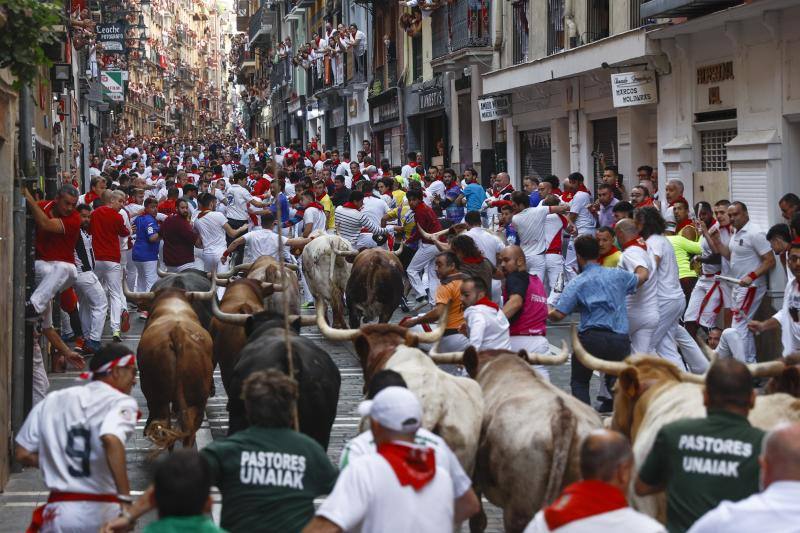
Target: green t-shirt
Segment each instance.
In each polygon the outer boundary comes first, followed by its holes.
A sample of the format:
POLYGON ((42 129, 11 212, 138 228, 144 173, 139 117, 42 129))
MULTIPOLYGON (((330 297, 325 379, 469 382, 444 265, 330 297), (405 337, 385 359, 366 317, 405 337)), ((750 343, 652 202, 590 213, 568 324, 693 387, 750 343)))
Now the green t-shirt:
POLYGON ((216 526, 212 520, 206 516, 202 515, 197 516, 175 517, 168 517, 162 518, 155 522, 149 524, 144 528, 144 533, 226 533, 226 531, 216 526))
POLYGON ((691 257, 697 255, 701 255, 702 251, 700 244, 696 241, 692 241, 680 235, 672 235, 666 237, 673 246, 678 266, 679 275, 679 279, 697 277, 697 273, 691 268, 691 257))
POLYGON ((299 531, 314 517, 313 501, 315 497, 330 493, 335 483, 338 472, 327 456, 325 451, 316 441, 305 435, 287 428, 267 428, 252 426, 225 439, 211 443, 201 451, 211 466, 214 483, 220 490, 222 497, 221 526, 233 533, 258 531, 287 533, 299 531))
POLYGON ((665 486, 667 498, 667 528, 670 533, 686 531, 703 515, 724 500, 739 501, 759 491, 759 471, 758 458, 764 433, 761 429, 752 427, 745 417, 727 411, 713 410, 705 418, 680 420, 666 425, 659 431, 652 448, 639 472, 639 476, 644 483, 655 486, 665 486))

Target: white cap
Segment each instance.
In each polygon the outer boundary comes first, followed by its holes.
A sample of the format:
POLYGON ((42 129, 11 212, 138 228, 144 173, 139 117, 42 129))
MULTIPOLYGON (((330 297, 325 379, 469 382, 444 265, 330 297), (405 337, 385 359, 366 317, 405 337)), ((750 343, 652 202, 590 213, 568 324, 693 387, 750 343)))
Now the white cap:
POLYGON ((390 430, 409 434, 414 433, 421 426, 422 418, 422 408, 416 396, 408 388, 392 386, 379 391, 373 399, 362 402, 359 406, 358 411, 361 416, 368 416, 382 426, 390 430))

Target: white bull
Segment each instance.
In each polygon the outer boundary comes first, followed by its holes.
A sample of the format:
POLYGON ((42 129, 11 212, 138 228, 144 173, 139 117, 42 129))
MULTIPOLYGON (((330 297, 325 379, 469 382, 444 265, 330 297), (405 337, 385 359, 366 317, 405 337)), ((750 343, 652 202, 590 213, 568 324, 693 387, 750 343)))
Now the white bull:
POLYGON ((309 288, 315 300, 322 301, 331 306, 333 319, 332 323, 337 327, 344 327, 344 294, 351 271, 351 266, 344 257, 336 254, 336 252, 354 255, 355 251, 347 241, 335 235, 320 235, 304 247, 302 255, 302 270, 309 288))

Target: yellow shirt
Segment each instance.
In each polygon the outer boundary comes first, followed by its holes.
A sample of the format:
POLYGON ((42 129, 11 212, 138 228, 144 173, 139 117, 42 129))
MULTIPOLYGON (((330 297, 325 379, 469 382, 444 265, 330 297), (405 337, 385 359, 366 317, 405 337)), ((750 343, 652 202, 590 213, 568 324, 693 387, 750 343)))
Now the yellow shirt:
POLYGON ((620 260, 622 254, 619 250, 615 248, 614 251, 606 256, 601 256, 600 261, 601 266, 609 268, 616 268, 620 260))
POLYGON ((403 229, 406 239, 410 237, 412 232, 415 227, 415 221, 413 216, 413 212, 407 204, 401 204, 399 209, 397 208, 389 210, 386 215, 387 219, 390 220, 398 218, 403 229))
POLYGON ((317 201, 322 205, 327 217, 327 229, 332 229, 335 227, 334 216, 334 207, 331 199, 329 195, 325 194, 321 199, 317 201))

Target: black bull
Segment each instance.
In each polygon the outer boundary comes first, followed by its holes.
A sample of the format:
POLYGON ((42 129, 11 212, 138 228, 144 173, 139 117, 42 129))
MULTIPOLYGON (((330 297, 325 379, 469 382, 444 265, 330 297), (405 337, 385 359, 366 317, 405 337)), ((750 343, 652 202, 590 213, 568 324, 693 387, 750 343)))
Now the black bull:
MULTIPOLYGON (((311 437, 327 449, 331 431, 336 415, 341 378, 338 368, 330 356, 313 342, 296 334, 301 323, 298 318, 294 323, 294 328, 289 334, 293 354, 294 376, 299 388, 298 411, 300 431, 311 437)), ((242 383, 253 371, 273 369, 289 374, 286 348, 283 315, 265 311, 249 317, 244 325, 247 333, 247 342, 239 354, 239 358, 234 368, 228 392, 229 435, 248 427, 243 400, 241 399, 242 383)), ((239 318, 244 315, 231 315, 239 318)))
MULTIPOLYGON (((166 288, 173 288, 182 289, 186 291, 201 292, 208 292, 211 288, 211 282, 205 272, 195 269, 188 269, 179 273, 174 273, 166 274, 162 272, 159 273, 160 278, 152 286, 151 291, 156 293, 159 289, 166 288)), ((203 328, 208 331, 212 320, 212 310, 210 301, 203 301, 195 300, 191 304, 203 328)))

